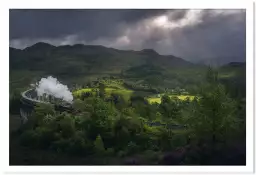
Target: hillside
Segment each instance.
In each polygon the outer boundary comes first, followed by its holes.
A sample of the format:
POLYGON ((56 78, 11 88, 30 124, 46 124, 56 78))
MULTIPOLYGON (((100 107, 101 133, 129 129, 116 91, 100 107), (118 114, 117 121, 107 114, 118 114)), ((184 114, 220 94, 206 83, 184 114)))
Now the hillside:
POLYGON ((87 79, 107 75, 113 75, 118 76, 125 72, 133 69, 140 68, 140 66, 147 67, 150 69, 153 67, 159 70, 165 71, 165 72, 171 69, 197 68, 197 66, 189 62, 171 55, 167 56, 160 55, 155 51, 151 49, 145 49, 141 51, 126 51, 109 48, 102 46, 87 45, 77 44, 72 46, 66 45, 57 47, 49 44, 40 42, 24 49, 24 50, 9 48, 10 56, 10 68, 11 82, 15 82, 20 75, 26 76, 26 73, 33 74, 31 78, 38 78, 43 75, 52 75, 58 77, 63 80, 71 80, 78 79, 83 82, 85 77, 87 79))
POLYGON ((246 95, 246 64, 243 62, 231 62, 231 63, 224 65, 219 68, 219 76, 222 83, 225 84, 226 88, 230 91, 231 95, 236 96, 234 95, 238 96, 237 95, 245 97, 246 95))
POLYGON ((125 51, 99 46, 77 44, 72 46, 67 45, 56 47, 49 44, 43 43, 38 43, 22 50, 10 48, 10 68, 17 69, 45 70, 50 73, 62 74, 64 72, 68 69, 76 68, 76 70, 70 70, 72 74, 106 72, 110 71, 115 72, 119 72, 133 66, 136 66, 147 63, 155 65, 162 67, 166 67, 170 66, 174 67, 193 66, 193 64, 182 59, 174 56, 166 56, 160 55, 155 51, 150 49, 146 49, 141 51, 125 51))
MULTIPOLYGON (((74 164, 78 165, 93 164, 142 164, 162 165, 199 164, 207 165, 212 164, 245 164, 245 94, 245 63, 230 63, 218 68, 217 72, 204 66, 196 65, 174 56, 163 56, 150 49, 145 49, 141 51, 125 51, 99 46, 90 46, 80 45, 56 47, 45 43, 38 43, 23 50, 10 48, 10 97, 9 101, 10 109, 10 165, 46 165, 59 164, 63 165, 74 164), (67 84, 73 95, 74 99, 72 106, 72 111, 60 113, 56 111, 52 105, 40 105, 34 108, 33 117, 39 120, 32 120, 30 127, 19 131, 18 118, 20 109, 20 91, 28 88, 28 86, 46 75, 51 75, 58 78, 62 83, 67 84), (217 121, 223 127, 214 130, 218 137, 218 148, 211 155, 207 154, 212 151, 212 135, 212 123, 217 121), (203 151, 197 146, 189 143, 196 143, 199 138, 206 138, 203 151), (225 85, 226 91, 220 86, 219 81, 215 81, 215 73, 219 75, 220 81, 225 85), (34 151, 39 152, 39 156, 35 156, 34 151), (224 137, 226 143, 221 145, 224 137), (223 135, 223 128, 227 134, 223 135)), ((54 87, 59 87, 55 83, 54 87)))
MULTIPOLYGON (((144 86, 156 88, 161 91, 165 91, 166 88, 172 89, 177 88, 183 88, 191 92, 196 92, 198 85, 203 84, 203 80, 207 67, 189 62, 181 58, 170 55, 162 55, 151 49, 146 49, 139 51, 123 50, 119 50, 102 46, 77 44, 72 46, 68 45, 58 46, 58 47, 45 43, 40 42, 22 50, 13 48, 9 48, 10 56, 10 89, 18 90, 27 87, 29 84, 38 80, 43 76, 51 75, 56 77, 69 86, 73 84, 85 84, 100 77, 113 76, 121 78, 133 86, 144 86)), ((239 64, 238 66, 231 63, 230 65, 225 65, 220 68, 220 77, 224 78, 232 78, 232 76, 238 77, 239 80, 244 77, 239 75, 245 74, 245 69, 241 69, 239 64)))

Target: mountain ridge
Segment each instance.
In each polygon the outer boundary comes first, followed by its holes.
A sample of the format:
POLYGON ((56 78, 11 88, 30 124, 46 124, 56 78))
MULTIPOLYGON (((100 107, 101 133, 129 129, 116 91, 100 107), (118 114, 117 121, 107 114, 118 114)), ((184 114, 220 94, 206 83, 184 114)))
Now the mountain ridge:
MULTIPOLYGON (((68 45, 70 44, 56 46, 45 42, 38 42, 30 46, 28 46, 23 49, 19 49, 14 47, 9 46, 9 49, 14 50, 22 50, 20 51, 36 49, 55 48, 55 49, 62 48, 79 48, 81 49, 86 47, 89 48, 101 48, 114 50, 124 52, 132 52, 146 54, 151 54, 163 56, 172 56, 178 58, 180 58, 173 55, 162 55, 157 52, 153 49, 144 49, 136 51, 134 50, 124 50, 108 47, 101 45, 94 45, 78 44, 68 45)), ((181 57, 180 59, 182 59, 181 57)))
POLYGON ((77 64, 80 68, 83 64, 86 68, 86 65, 90 65, 92 69, 95 68, 100 71, 104 69, 112 69, 114 66, 120 72, 124 69, 126 69, 133 66, 137 66, 145 64, 152 64, 158 66, 167 68, 170 67, 182 67, 195 66, 194 64, 181 58, 171 55, 161 55, 152 49, 144 49, 140 51, 134 51, 120 50, 99 45, 88 45, 80 44, 70 45, 54 46, 47 43, 39 42, 29 47, 19 50, 9 47, 10 55, 10 59, 11 67, 15 68, 20 64, 18 67, 25 69, 34 66, 40 69, 43 67, 47 68, 46 64, 54 64, 57 66, 70 63, 77 64), (40 64, 40 66, 36 65, 40 64), (101 69, 97 69, 101 67, 101 69))

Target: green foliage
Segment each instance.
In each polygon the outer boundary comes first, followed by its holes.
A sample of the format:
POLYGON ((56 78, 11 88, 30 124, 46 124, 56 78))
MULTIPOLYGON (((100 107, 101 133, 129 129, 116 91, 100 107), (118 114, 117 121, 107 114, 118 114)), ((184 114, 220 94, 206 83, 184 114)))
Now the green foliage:
POLYGON ((34 110, 34 115, 37 123, 38 123, 42 122, 45 116, 49 114, 49 115, 53 115, 55 114, 55 110, 53 105, 44 103, 41 103, 37 105, 34 110))
POLYGON ((122 150, 121 150, 117 153, 118 157, 123 157, 127 155, 127 152, 126 152, 122 150))
POLYGON ((106 149, 105 151, 104 143, 100 135, 98 135, 95 140, 94 143, 94 147, 95 151, 97 154, 101 154, 105 153, 106 149))
POLYGON ((174 134, 172 138, 171 144, 173 148, 182 147, 186 145, 187 143, 188 145, 188 139, 186 134, 174 134))
MULTIPOLYGON (((10 48, 10 97, 9 101, 11 114, 18 114, 20 106, 20 92, 28 88, 29 84, 38 80, 43 76, 50 74, 56 76, 67 85, 75 84, 72 88, 75 99, 73 105, 74 113, 57 113, 52 105, 42 104, 36 107, 32 117, 21 131, 20 140, 23 146, 48 150, 80 156, 96 154, 105 162, 104 156, 118 156, 122 158, 136 154, 146 154, 145 157, 153 161, 157 161, 158 154, 175 150, 180 147, 184 147, 190 144, 203 142, 207 146, 216 145, 220 142, 230 142, 234 139, 245 137, 245 116, 246 112, 245 97, 245 65, 230 65, 221 67, 217 73, 213 68, 208 69, 205 79, 202 77, 206 68, 194 65, 175 57, 159 55, 153 51, 125 52, 97 46, 88 46, 54 47, 50 45, 40 44, 29 48, 24 51, 10 48), (169 124, 185 126, 181 129, 170 128, 169 124), (148 102, 144 99, 150 99, 156 103, 148 102), (66 64, 56 64, 64 61, 66 64), (159 59, 150 59, 156 56, 159 59), (172 96, 178 96, 179 100, 172 96), (156 95, 165 94, 161 97, 156 95), (185 99, 188 95, 190 99, 185 99)), ((188 162, 202 162, 200 153, 196 152, 188 162)))
POLYGON ((236 111, 236 102, 229 97, 228 96, 223 86, 218 83, 216 73, 212 73, 212 70, 210 70, 207 75, 208 80, 209 84, 205 85, 202 90, 201 99, 197 102, 195 101, 190 107, 187 112, 187 124, 193 138, 194 137, 199 141, 210 141, 214 143, 217 142, 226 142, 230 139, 234 137, 238 128, 238 122, 239 124, 238 117, 236 111))
POLYGON ((91 112, 93 111, 92 106, 84 101, 83 101, 79 99, 76 100, 75 99, 72 105, 74 109, 78 112, 84 112, 86 111, 91 112))
POLYGON ((59 130, 64 138, 65 138, 73 136, 73 135, 75 132, 75 123, 73 118, 71 118, 73 117, 67 114, 64 114, 64 118, 63 116, 62 120, 59 121, 59 130))
POLYGON ((167 95, 163 95, 161 98, 161 104, 163 104, 168 103, 166 104, 170 103, 171 100, 169 96, 167 95))
POLYGON ((88 145, 88 140, 84 139, 84 134, 81 132, 77 131, 71 138, 69 142, 68 151, 73 154, 78 155, 86 155, 91 153, 92 149, 92 145, 89 143, 88 145))
POLYGON ((99 96, 102 98, 104 98, 106 93, 105 89, 105 85, 102 83, 100 83, 99 86, 99 96))
POLYGON ((161 113, 165 118, 170 118, 168 119, 175 118, 176 118, 180 116, 180 101, 176 98, 175 97, 173 98, 168 97, 170 96, 164 95, 161 100, 162 100, 161 104, 159 106, 161 113))
POLYGON ((138 152, 139 148, 139 146, 135 143, 132 141, 130 141, 127 146, 127 153, 129 154, 133 154, 137 152, 138 152))
POLYGON ((19 114, 20 110, 21 103, 20 100, 21 96, 19 91, 17 91, 13 92, 10 96, 9 101, 9 110, 11 114, 19 114))
POLYGON ((54 137, 52 129, 47 127, 37 127, 34 131, 37 135, 38 138, 37 139, 38 142, 37 143, 39 147, 44 148, 48 148, 50 145, 53 140, 54 142, 54 137))
POLYGON ((105 154, 109 156, 113 156, 115 154, 115 150, 112 148, 107 148, 105 152, 105 154))
POLYGON ((33 131, 35 130, 27 130, 23 132, 20 137, 20 141, 22 145, 27 146, 34 147, 38 146, 36 144, 38 140, 38 136, 36 132, 33 131))

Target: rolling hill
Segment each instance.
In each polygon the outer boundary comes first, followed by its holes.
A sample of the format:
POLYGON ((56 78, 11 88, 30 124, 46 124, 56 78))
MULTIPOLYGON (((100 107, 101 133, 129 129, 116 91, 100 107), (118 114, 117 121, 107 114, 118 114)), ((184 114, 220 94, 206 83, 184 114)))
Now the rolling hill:
MULTIPOLYGON (((43 76, 51 75, 56 77, 66 84, 72 84, 76 83, 83 84, 104 76, 116 76, 121 78, 128 82, 141 85, 145 84, 159 88, 173 88, 177 87, 189 89, 193 89, 195 85, 200 85, 203 81, 204 74, 207 67, 203 65, 198 65, 172 55, 161 55, 152 49, 145 49, 140 51, 126 50, 119 50, 102 46, 77 44, 73 45, 54 46, 43 42, 39 42, 22 50, 9 47, 10 85, 10 89, 26 88, 30 83, 38 80, 43 76)), ((240 65, 231 64, 231 65, 222 66, 220 69, 222 77, 233 75, 236 71, 240 76, 244 72, 243 69, 239 69, 240 65)))
POLYGON ((98 76, 103 75, 118 75, 129 70, 130 69, 142 66, 151 68, 152 67, 163 70, 178 68, 178 69, 191 67, 192 68, 198 67, 194 64, 171 55, 167 56, 160 55, 155 51, 151 49, 145 49, 141 51, 126 51, 109 48, 102 46, 87 45, 77 44, 72 46, 68 45, 65 45, 57 47, 49 44, 40 42, 22 50, 13 48, 9 48, 10 56, 10 69, 11 79, 15 81, 15 76, 18 75, 31 72, 39 76, 46 75, 52 75, 60 78, 64 80, 82 77, 98 76))

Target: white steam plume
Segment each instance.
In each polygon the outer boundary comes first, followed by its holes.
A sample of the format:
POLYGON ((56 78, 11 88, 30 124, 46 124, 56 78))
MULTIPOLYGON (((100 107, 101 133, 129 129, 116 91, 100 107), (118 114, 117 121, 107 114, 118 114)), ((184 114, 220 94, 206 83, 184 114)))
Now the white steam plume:
POLYGON ((36 90, 38 96, 43 96, 43 94, 50 95, 51 95, 57 98, 62 99, 67 102, 72 103, 73 99, 73 95, 72 94, 69 90, 67 86, 60 83, 57 79, 51 76, 46 77, 48 78, 42 78, 36 85, 35 91, 36 90))

